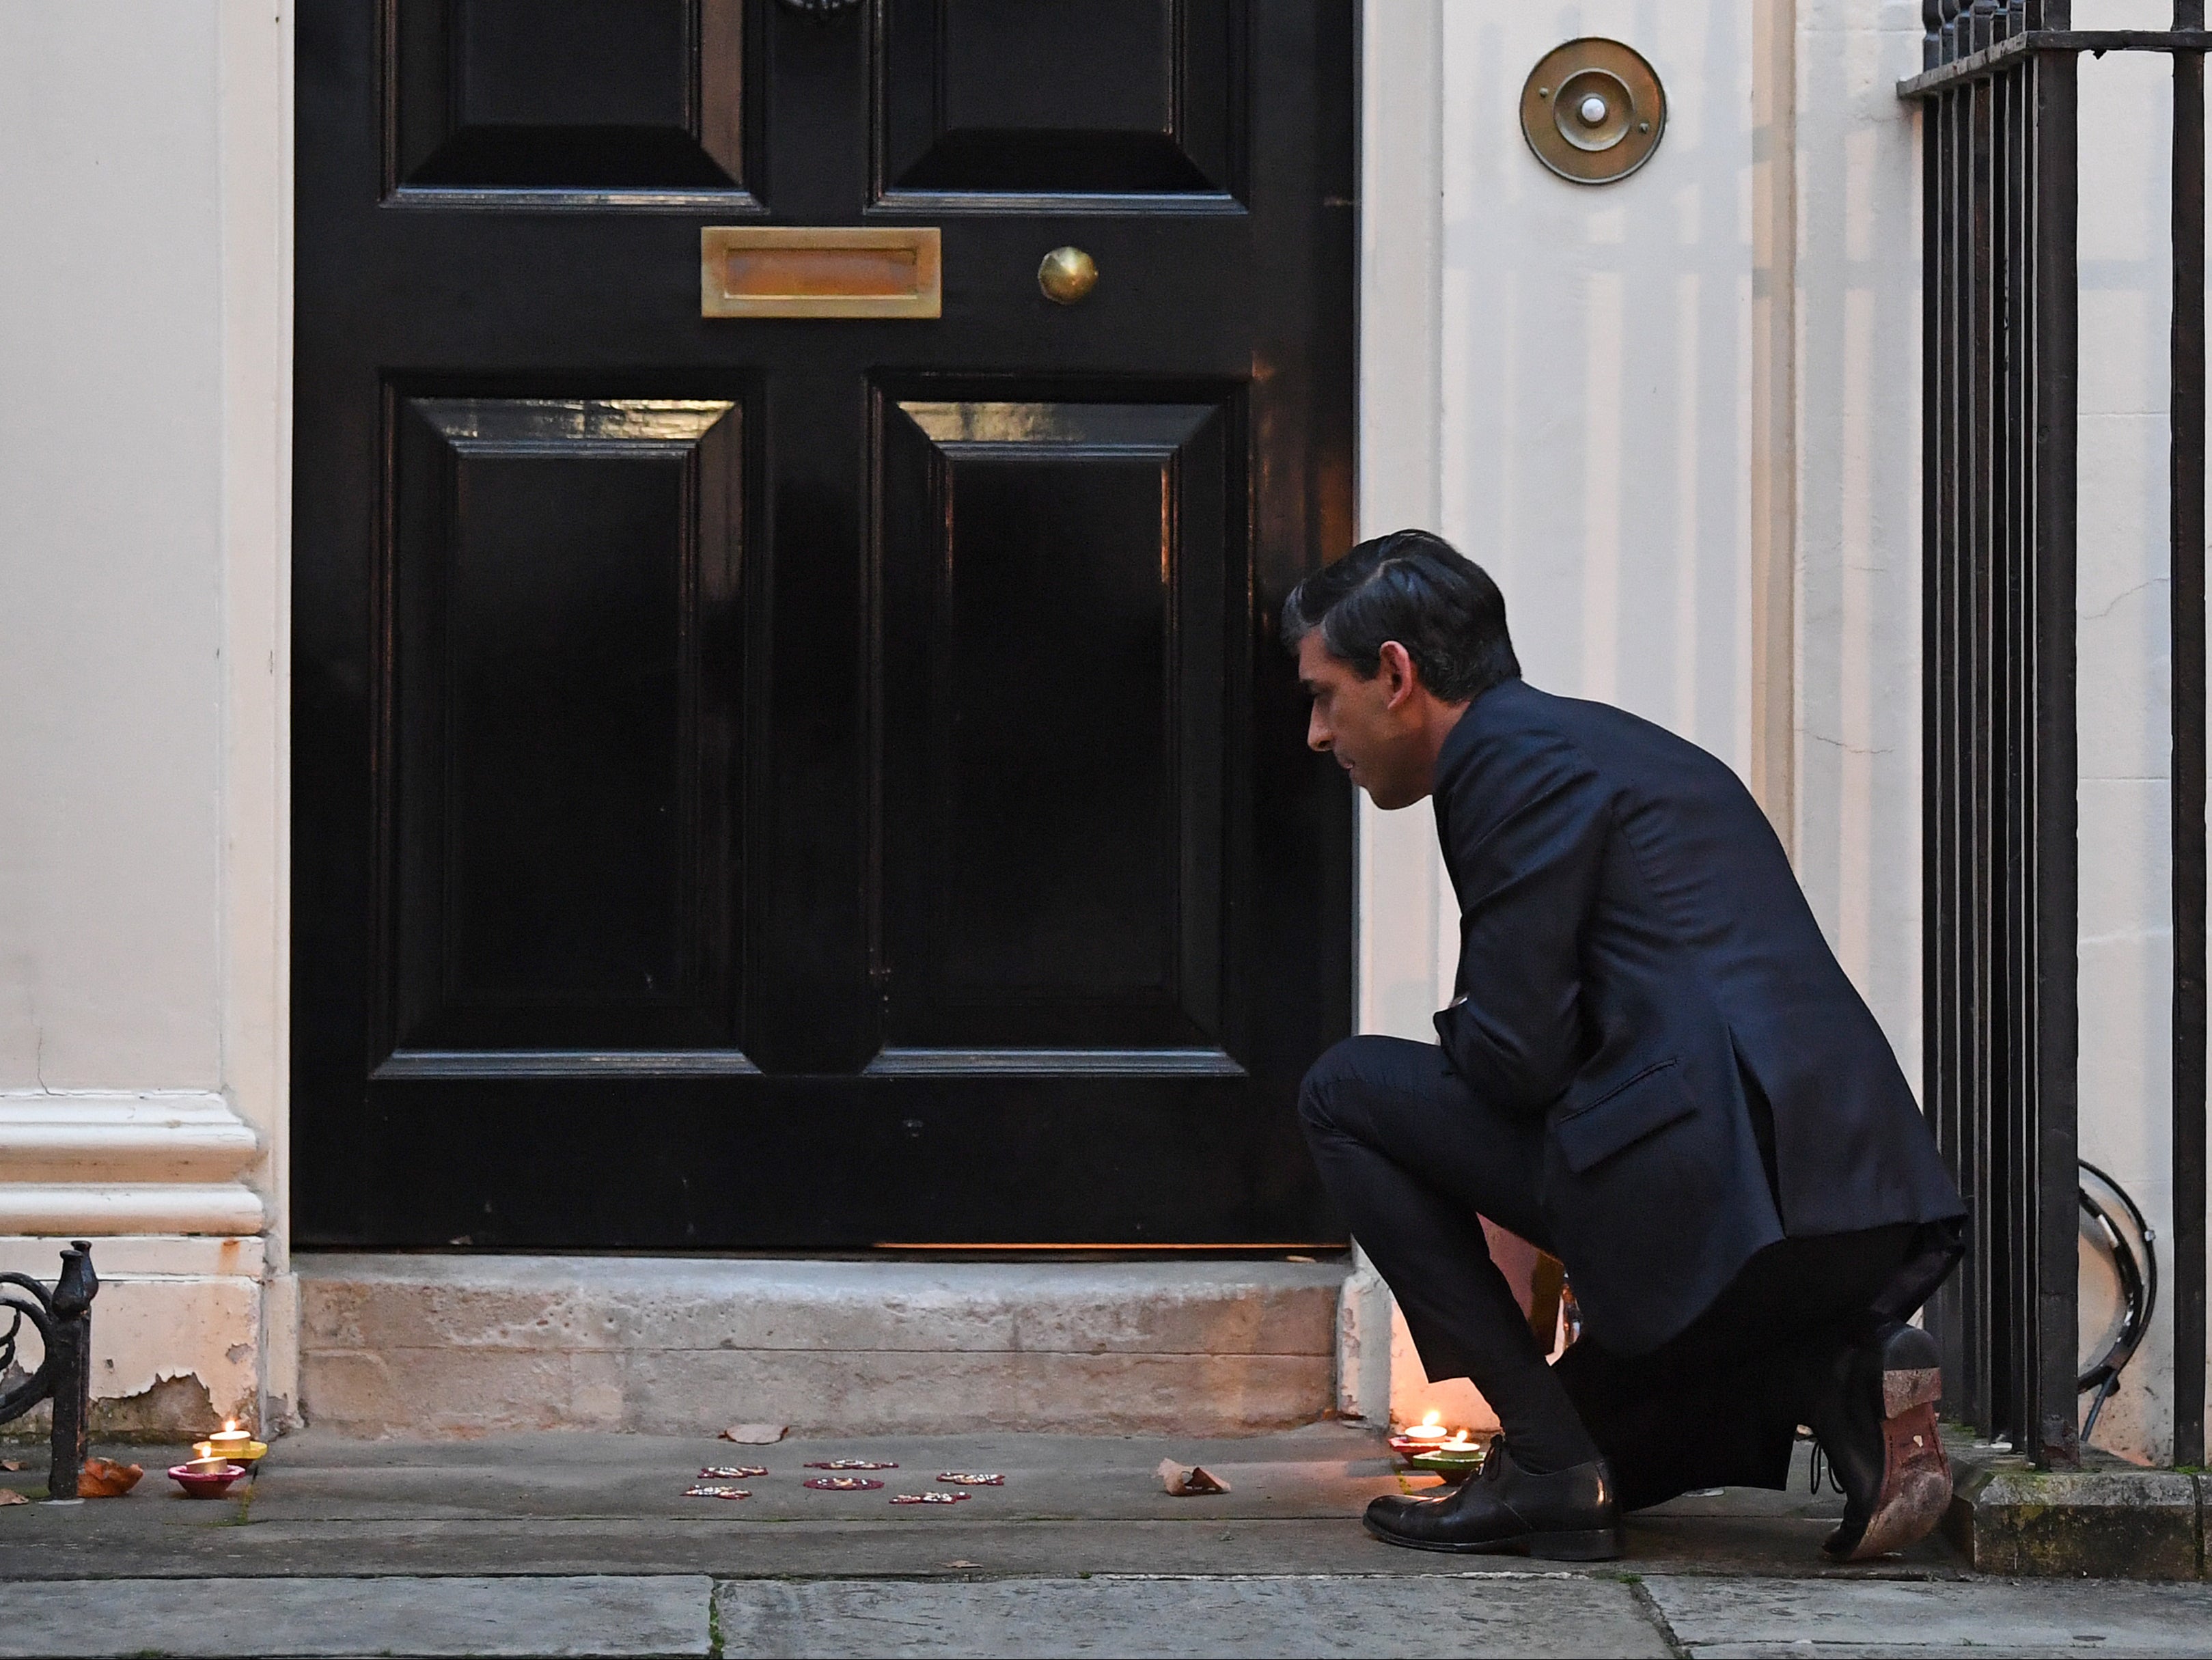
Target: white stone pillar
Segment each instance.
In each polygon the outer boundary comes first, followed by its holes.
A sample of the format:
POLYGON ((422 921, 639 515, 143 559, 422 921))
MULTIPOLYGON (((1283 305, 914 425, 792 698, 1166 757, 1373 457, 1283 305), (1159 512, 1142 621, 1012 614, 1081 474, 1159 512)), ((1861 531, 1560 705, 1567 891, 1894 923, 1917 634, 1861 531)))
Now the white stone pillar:
POLYGON ((271 1426, 289 1413, 292 1288, 283 1261, 286 1103, 290 177, 290 7, 241 1, 108 0, 99 6, 0 8, 0 243, 37 256, 0 264, 0 354, 10 381, 0 422, 0 1268, 51 1283, 69 1239, 88 1238, 102 1288, 93 1311, 94 1426, 178 1433, 233 1414, 271 1426), (118 250, 159 249, 155 268, 118 250))

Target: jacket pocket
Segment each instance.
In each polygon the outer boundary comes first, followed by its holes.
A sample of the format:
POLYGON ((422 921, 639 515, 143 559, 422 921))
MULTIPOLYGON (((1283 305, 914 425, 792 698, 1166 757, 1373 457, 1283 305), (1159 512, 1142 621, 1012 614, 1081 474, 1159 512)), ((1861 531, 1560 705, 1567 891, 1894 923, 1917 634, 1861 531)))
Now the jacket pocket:
POLYGON ((1686 1087, 1678 1060, 1670 1060, 1645 1069, 1606 1095, 1556 1122, 1552 1130, 1569 1170, 1577 1175, 1658 1130, 1692 1115, 1696 1108, 1686 1087))

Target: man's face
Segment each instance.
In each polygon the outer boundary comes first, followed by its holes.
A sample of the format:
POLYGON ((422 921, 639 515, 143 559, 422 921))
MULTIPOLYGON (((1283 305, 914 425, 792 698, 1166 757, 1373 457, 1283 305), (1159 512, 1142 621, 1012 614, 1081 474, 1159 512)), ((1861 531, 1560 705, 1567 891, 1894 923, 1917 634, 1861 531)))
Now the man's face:
POLYGON ((1422 725, 1417 708, 1418 681, 1402 646, 1386 644, 1377 673, 1367 678, 1327 651, 1317 628, 1299 642, 1298 666, 1301 684, 1312 700, 1308 742, 1313 750, 1331 753, 1381 809, 1392 810, 1413 805, 1431 793, 1432 761, 1422 740, 1422 725))

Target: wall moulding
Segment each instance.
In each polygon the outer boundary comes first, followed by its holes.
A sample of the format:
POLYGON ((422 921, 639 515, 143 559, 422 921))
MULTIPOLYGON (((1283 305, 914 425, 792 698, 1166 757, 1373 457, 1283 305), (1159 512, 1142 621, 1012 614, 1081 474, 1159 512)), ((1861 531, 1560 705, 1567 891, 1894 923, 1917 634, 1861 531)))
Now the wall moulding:
POLYGON ((240 1235, 259 1233, 266 1221, 263 1201, 244 1180, 261 1158, 260 1139, 217 1094, 192 1091, 129 1093, 39 1091, 0 1096, 0 1233, 107 1235, 154 1233, 240 1235))

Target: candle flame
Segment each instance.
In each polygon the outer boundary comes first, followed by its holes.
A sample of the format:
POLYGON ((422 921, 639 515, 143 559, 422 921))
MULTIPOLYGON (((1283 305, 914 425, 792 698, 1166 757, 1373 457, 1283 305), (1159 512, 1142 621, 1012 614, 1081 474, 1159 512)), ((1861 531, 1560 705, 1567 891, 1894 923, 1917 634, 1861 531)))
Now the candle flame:
POLYGON ((1423 1427, 1427 1428, 1438 1427, 1441 1424, 1441 1410, 1431 1409, 1425 1414, 1422 1421, 1423 1427))

